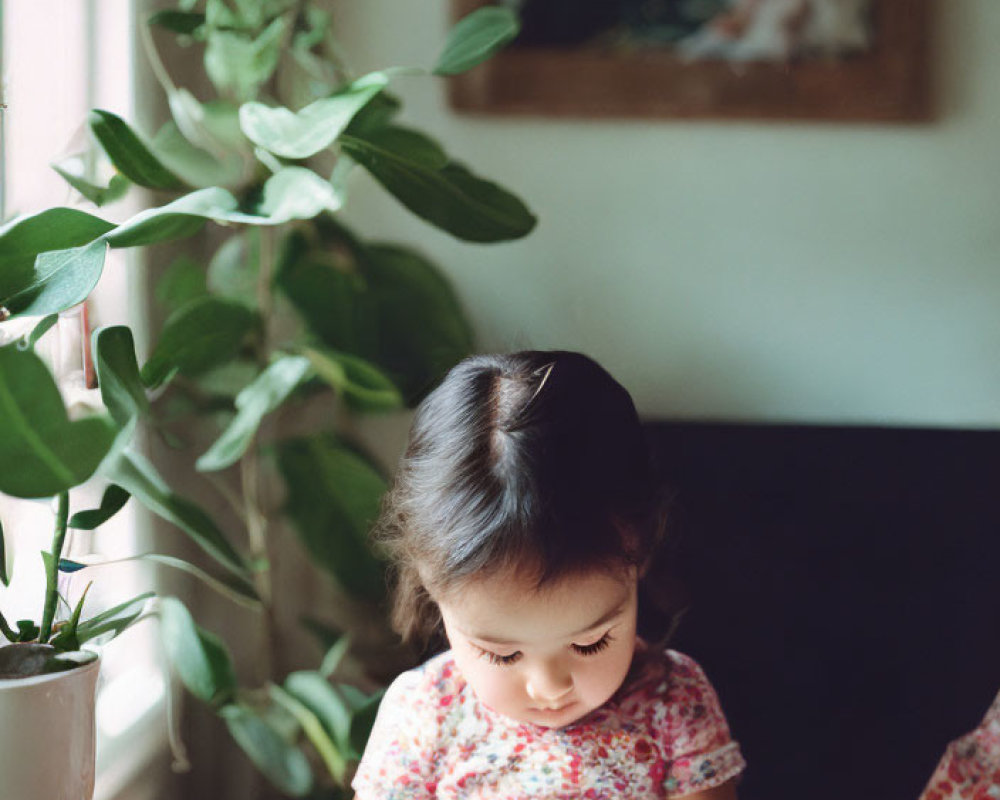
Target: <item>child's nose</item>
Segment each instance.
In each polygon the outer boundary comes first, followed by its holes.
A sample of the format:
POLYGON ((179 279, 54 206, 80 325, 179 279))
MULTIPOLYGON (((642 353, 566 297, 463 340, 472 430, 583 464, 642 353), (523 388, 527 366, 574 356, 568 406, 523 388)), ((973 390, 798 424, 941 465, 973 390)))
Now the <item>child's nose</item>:
POLYGON ((541 705, 557 705, 559 701, 565 698, 573 690, 573 682, 571 673, 557 664, 544 664, 532 671, 526 683, 526 692, 532 701, 541 705))

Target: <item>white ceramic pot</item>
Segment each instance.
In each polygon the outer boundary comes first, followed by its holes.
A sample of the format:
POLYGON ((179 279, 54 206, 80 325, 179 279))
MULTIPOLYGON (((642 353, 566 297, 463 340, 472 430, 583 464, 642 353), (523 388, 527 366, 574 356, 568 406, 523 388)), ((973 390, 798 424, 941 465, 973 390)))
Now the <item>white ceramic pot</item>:
POLYGON ((95 774, 95 693, 100 661, 95 661, 84 666, 58 673, 0 680, 0 796, 5 800, 92 800, 95 774))

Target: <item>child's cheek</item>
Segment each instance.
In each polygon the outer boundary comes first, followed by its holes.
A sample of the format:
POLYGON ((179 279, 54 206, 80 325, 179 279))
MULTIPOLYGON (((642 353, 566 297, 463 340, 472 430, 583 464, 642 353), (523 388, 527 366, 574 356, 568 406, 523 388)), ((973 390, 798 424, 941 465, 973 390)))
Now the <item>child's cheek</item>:
POLYGON ((525 699, 521 686, 521 682, 516 676, 517 671, 512 668, 506 668, 494 667, 487 665, 488 671, 480 676, 480 688, 477 693, 485 704, 499 712, 514 717, 524 713, 525 699))
POLYGON ((492 665, 483 659, 466 652, 456 653, 456 659, 459 669, 479 700, 493 710, 509 715, 516 715, 523 712, 524 700, 516 674, 517 669, 492 665))
POLYGON ((634 623, 617 632, 615 644, 605 653, 590 659, 583 659, 574 675, 574 680, 578 695, 588 710, 592 710, 604 704, 622 685, 630 668, 636 647, 636 635, 634 623))
POLYGON ((577 678, 577 687, 585 704, 592 710, 602 705, 614 694, 624 681, 631 663, 634 647, 620 647, 613 653, 609 653, 607 658, 595 658, 593 664, 580 671, 577 678))

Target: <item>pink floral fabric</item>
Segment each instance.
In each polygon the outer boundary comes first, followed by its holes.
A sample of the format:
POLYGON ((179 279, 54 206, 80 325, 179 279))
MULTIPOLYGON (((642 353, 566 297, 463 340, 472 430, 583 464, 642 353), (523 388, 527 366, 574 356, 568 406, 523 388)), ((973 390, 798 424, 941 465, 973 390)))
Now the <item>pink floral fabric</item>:
POLYGON ((979 727, 950 744, 923 794, 920 800, 1000 800, 1000 694, 998 694, 979 727))
POLYGON ((569 726, 556 730, 510 720, 478 702, 447 651, 397 678, 387 692, 353 785, 358 800, 408 800, 419 798, 498 800, 558 799, 674 798, 718 786, 739 774, 746 767, 737 743, 733 741, 713 688, 696 662, 675 650, 656 652, 642 646, 637 652, 628 679, 608 703, 569 726))

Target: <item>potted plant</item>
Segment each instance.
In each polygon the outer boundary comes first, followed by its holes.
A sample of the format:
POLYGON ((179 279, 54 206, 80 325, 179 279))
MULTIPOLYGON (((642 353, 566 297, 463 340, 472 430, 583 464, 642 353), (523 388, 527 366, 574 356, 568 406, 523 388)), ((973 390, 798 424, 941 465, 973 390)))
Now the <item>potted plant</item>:
POLYGON ((344 432, 325 424, 289 435, 275 417, 299 417, 309 403, 335 404, 339 416, 400 409, 417 401, 451 365, 472 350, 472 332, 450 287, 433 264, 409 247, 367 240, 341 219, 349 179, 365 171, 413 213, 459 239, 481 244, 526 236, 536 219, 517 197, 454 160, 430 136, 396 122, 401 106, 391 86, 402 75, 460 73, 488 57, 517 33, 517 19, 501 8, 483 8, 456 24, 432 70, 388 69, 354 77, 340 57, 329 14, 313 0, 187 1, 148 20, 157 36, 172 35, 201 56, 217 96, 205 100, 174 84, 145 26, 141 32, 173 116, 149 141, 110 111, 92 110, 88 122, 97 153, 54 166, 96 207, 111 203, 132 185, 148 190, 148 207, 121 222, 97 211, 57 207, 11 221, 0 230, 0 318, 38 317, 38 328, 0 352, 0 492, 17 497, 58 498, 53 543, 46 557, 46 607, 40 621, 3 622, 9 650, 29 643, 47 648, 41 671, 71 666, 64 676, 94 668, 83 648, 93 636, 117 633, 140 617, 147 595, 87 620, 83 601, 58 623, 58 574, 84 572, 89 564, 63 557, 62 545, 67 527, 94 529, 133 499, 181 530, 202 550, 209 567, 158 554, 145 559, 186 570, 228 597, 256 610, 265 675, 252 686, 240 686, 228 647, 220 637, 202 628, 175 597, 154 599, 167 657, 189 693, 212 709, 278 792, 288 796, 341 797, 367 736, 380 696, 334 678, 350 649, 350 631, 324 631, 329 647, 316 669, 280 674, 273 659, 281 589, 271 581, 272 534, 284 523, 293 527, 315 566, 372 618, 379 616, 384 589, 381 562, 364 541, 387 481, 378 467, 344 432), (219 224, 211 259, 180 258, 163 274, 156 291, 168 311, 147 359, 137 353, 131 328, 121 325, 94 330, 90 345, 104 412, 70 420, 51 374, 32 346, 60 314, 85 301, 100 278, 108 248, 136 248, 193 237, 209 222, 219 224), (244 524, 228 529, 167 482, 137 445, 137 433, 161 438, 189 458, 193 474, 220 487, 244 524), (90 479, 105 485, 100 507, 70 515, 69 490, 90 479), (287 501, 279 508, 261 503, 262 486, 281 482, 287 501), (198 449, 187 432, 215 426, 211 446, 198 449), (78 165, 97 161, 108 170, 83 172, 78 165))

